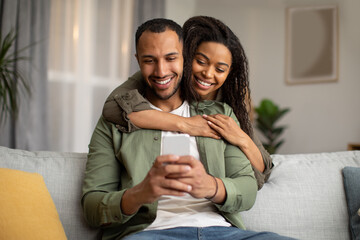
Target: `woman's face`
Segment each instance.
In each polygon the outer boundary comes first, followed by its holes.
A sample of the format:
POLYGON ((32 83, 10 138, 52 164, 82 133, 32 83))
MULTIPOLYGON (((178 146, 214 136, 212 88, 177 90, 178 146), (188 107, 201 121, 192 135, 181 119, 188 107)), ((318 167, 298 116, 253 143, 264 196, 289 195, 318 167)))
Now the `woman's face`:
POLYGON ((199 94, 203 100, 211 100, 215 99, 218 89, 222 86, 226 79, 231 69, 232 57, 231 53, 227 47, 220 43, 212 42, 202 42, 196 51, 192 64, 192 82, 195 89, 199 94))

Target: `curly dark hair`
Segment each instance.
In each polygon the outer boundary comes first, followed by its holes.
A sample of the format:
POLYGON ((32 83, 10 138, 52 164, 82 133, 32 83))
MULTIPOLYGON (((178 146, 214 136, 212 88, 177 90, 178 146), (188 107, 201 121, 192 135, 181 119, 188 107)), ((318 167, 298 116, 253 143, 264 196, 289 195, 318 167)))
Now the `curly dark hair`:
MULTIPOLYGON (((233 33, 229 27, 219 20, 208 16, 196 16, 187 20, 183 25, 184 43, 184 85, 188 86, 194 86, 191 79, 192 73, 192 59, 193 61, 197 49, 202 42, 214 42, 222 44, 228 48, 232 55, 232 63, 230 71, 224 83, 219 90, 222 92, 222 101, 226 103, 233 108, 235 114, 240 124, 241 129, 251 137, 253 133, 249 116, 249 112, 251 107, 250 101, 250 92, 248 76, 248 61, 243 48, 237 36, 233 33)), ((201 98, 192 87, 189 90, 195 99, 199 100, 201 98)))

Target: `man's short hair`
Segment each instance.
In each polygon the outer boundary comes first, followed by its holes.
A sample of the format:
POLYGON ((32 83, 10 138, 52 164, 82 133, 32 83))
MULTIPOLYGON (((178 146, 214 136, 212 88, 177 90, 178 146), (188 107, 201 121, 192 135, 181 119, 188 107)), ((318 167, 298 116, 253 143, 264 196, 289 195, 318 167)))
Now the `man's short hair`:
POLYGON ((169 29, 173 31, 178 35, 179 39, 179 41, 183 42, 183 38, 182 27, 178 24, 172 20, 163 18, 156 18, 147 21, 140 25, 137 30, 135 36, 135 45, 137 49, 137 47, 139 39, 143 33, 143 32, 148 31, 155 33, 160 33, 164 32, 169 29))

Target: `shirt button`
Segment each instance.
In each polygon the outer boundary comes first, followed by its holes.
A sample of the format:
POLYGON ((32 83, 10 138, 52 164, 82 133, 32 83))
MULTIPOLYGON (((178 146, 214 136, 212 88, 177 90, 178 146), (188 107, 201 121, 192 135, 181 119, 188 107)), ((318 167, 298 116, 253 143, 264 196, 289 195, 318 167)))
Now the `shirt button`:
POLYGON ((158 137, 154 137, 154 139, 156 142, 159 138, 158 137))

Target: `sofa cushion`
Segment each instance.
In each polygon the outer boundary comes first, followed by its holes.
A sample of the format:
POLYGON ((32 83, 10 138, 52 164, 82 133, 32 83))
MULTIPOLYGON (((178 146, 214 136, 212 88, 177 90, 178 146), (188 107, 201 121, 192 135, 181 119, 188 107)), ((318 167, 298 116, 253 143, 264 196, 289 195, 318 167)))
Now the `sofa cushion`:
POLYGON ((12 239, 45 240, 50 239, 65 240, 66 236, 58 215, 56 208, 49 193, 41 175, 34 173, 29 173, 17 170, 8 169, 4 168, 0 168, 0 230, 2 239, 12 239))
POLYGON ((343 169, 344 186, 346 194, 350 225, 350 229, 352 237, 352 239, 360 239, 360 217, 358 213, 360 210, 360 168, 356 167, 348 167, 348 166, 343 169))
POLYGON ((57 209, 61 221, 67 237, 70 240, 87 239, 91 240, 95 239, 99 239, 99 230, 90 228, 84 219, 81 206, 81 190, 87 157, 87 153, 72 153, 50 152, 33 152, 15 149, 11 149, 4 147, 0 147, 0 167, 4 168, 8 168, 31 172, 40 174, 44 179, 45 183, 57 209))
POLYGON ((268 181, 259 192, 253 208, 246 212, 242 213, 243 219, 246 226, 249 230, 262 231, 270 231, 303 240, 329 240, 350 239, 349 224, 342 173, 342 169, 346 166, 360 167, 360 151, 346 151, 344 152, 302 154, 272 155, 275 166, 268 181))

